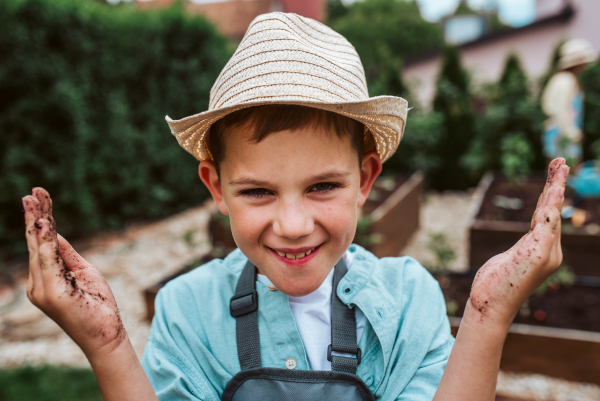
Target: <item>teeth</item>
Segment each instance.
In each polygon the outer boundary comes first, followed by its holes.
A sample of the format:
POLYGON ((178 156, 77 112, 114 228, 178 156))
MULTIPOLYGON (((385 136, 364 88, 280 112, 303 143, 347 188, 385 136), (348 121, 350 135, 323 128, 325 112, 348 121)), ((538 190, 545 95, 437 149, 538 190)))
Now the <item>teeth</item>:
POLYGON ((305 256, 309 255, 315 248, 312 248, 304 253, 294 254, 288 254, 278 251, 276 251, 278 255, 282 257, 286 257, 288 259, 293 260, 302 258, 305 256))

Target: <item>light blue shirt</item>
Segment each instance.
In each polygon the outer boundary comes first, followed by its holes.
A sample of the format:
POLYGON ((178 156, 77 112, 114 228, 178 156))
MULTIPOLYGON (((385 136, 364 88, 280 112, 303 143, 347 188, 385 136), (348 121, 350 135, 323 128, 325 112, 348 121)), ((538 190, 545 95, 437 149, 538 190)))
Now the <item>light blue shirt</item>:
MULTIPOLYGON (((357 375, 367 384, 378 400, 422 401, 432 399, 443 374, 454 340, 451 334, 443 296, 437 281, 414 259, 407 257, 379 259, 358 245, 352 245, 348 250, 354 254, 353 265, 337 287, 337 296, 347 305, 359 308, 368 319, 358 346, 362 351, 362 361, 358 367, 357 375)), ((237 249, 223 260, 217 259, 170 282, 158 293, 155 306, 156 311, 151 331, 142 360, 143 367, 160 400, 189 400, 218 401, 230 379, 240 371, 236 343, 235 319, 229 314, 229 302, 247 258, 237 249)), ((309 369, 303 344, 290 309, 288 296, 278 291, 271 291, 263 284, 257 281, 257 291, 259 295, 259 324, 262 367, 285 368, 285 361, 293 357, 297 363, 296 369, 309 369)))

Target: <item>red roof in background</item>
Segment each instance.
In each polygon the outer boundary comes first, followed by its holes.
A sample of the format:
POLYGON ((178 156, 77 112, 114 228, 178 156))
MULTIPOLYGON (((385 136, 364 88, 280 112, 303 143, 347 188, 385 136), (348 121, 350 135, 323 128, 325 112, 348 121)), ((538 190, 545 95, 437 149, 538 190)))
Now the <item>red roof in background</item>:
POLYGON ((324 22, 326 15, 326 0, 280 0, 282 7, 284 12, 295 13, 305 17, 311 18, 321 22, 324 22))
MULTIPOLYGON (((234 40, 240 40, 245 33, 251 21, 259 15, 278 10, 296 14, 324 22, 326 15, 326 0, 229 0, 225 1, 202 3, 194 3, 188 0, 185 5, 188 12, 202 15, 215 24, 220 32, 234 40)), ((139 8, 169 7, 175 0, 164 0, 142 1, 137 0, 136 3, 139 8)))

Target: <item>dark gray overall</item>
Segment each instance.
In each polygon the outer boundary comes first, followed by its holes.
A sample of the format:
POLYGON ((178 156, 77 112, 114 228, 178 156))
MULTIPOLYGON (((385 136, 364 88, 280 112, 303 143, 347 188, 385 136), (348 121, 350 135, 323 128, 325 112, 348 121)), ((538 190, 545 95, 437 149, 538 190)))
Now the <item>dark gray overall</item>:
POLYGON ((346 263, 341 258, 335 266, 331 306, 332 311, 331 332, 331 343, 328 348, 328 359, 332 364, 332 371, 291 370, 287 369, 261 367, 258 321, 258 295, 256 291, 256 267, 248 261, 238 281, 235 294, 230 301, 230 313, 236 320, 236 339, 241 371, 233 377, 226 387, 222 397, 222 401, 266 401, 270 400, 293 401, 337 400, 352 401, 375 401, 374 396, 368 387, 356 374, 357 367, 361 359, 361 351, 357 346, 355 311, 342 303, 337 296, 336 291, 338 284, 347 271, 346 263), (332 351, 357 355, 356 358, 332 355, 332 351))

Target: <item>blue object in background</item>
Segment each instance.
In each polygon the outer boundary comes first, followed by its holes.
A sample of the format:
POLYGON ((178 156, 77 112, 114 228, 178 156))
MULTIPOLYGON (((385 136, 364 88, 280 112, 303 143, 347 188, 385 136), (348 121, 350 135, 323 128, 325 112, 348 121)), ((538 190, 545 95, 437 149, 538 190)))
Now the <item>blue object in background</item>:
POLYGON ((600 197, 600 172, 594 165, 594 161, 586 161, 581 168, 576 176, 569 176, 567 182, 568 185, 575 190, 578 195, 583 198, 591 198, 600 197))

